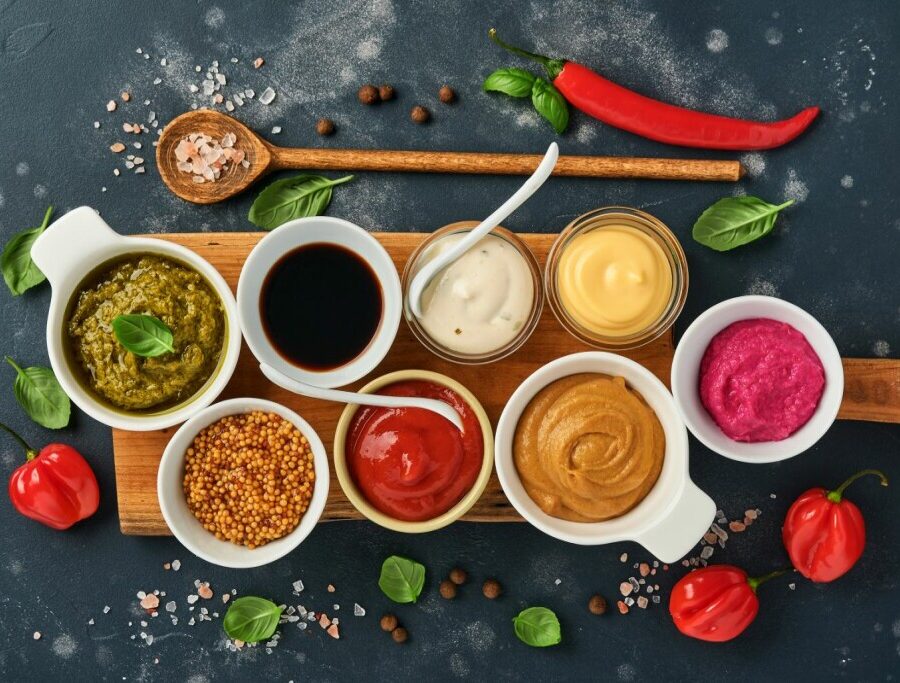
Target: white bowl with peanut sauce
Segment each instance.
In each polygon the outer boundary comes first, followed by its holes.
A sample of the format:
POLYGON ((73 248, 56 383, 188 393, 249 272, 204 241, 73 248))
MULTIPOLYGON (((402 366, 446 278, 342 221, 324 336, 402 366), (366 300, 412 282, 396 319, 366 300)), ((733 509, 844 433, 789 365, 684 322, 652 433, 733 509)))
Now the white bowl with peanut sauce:
POLYGON ((623 541, 636 541, 663 562, 675 562, 690 551, 708 529, 714 517, 715 505, 712 499, 694 484, 689 475, 687 430, 677 410, 672 396, 661 381, 647 369, 630 359, 608 352, 583 352, 562 357, 540 368, 522 382, 510 398, 500 418, 495 435, 495 466, 503 490, 512 505, 527 521, 545 533, 561 540, 582 545, 598 545, 623 541), (573 521, 548 514, 530 497, 520 477, 514 457, 514 442, 518 425, 526 409, 539 392, 557 380, 582 373, 596 374, 623 378, 628 388, 637 393, 658 418, 665 437, 665 450, 661 470, 651 489, 634 507, 620 516, 596 522, 573 521))
POLYGON ((268 564, 282 558, 296 548, 311 532, 321 517, 329 491, 330 473, 327 453, 321 440, 311 426, 296 413, 281 405, 267 400, 255 398, 236 398, 212 404, 183 424, 168 443, 160 463, 157 478, 157 494, 162 514, 169 528, 182 545, 195 555, 213 564, 231 568, 252 568, 268 564), (284 536, 255 548, 251 548, 218 538, 204 527, 188 506, 184 490, 185 462, 187 450, 201 430, 227 416, 251 413, 255 411, 276 414, 294 426, 306 438, 312 453, 315 475, 313 492, 307 508, 296 527, 284 536))

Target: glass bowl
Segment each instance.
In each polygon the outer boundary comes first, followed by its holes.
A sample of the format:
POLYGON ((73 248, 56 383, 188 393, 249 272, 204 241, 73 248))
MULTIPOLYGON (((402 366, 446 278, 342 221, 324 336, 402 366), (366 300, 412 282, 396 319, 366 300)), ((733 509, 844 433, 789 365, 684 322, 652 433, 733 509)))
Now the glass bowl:
POLYGON ((426 238, 412 253, 406 263, 402 277, 402 284, 404 296, 403 307, 404 317, 414 336, 430 351, 442 359, 457 363, 473 365, 491 363, 506 357, 520 348, 531 335, 536 327, 541 315, 544 297, 541 270, 536 258, 528 247, 520 238, 510 231, 501 227, 494 228, 490 234, 502 239, 512 246, 521 254, 531 271, 534 296, 530 313, 525 322, 514 338, 504 345, 488 352, 477 354, 464 353, 449 348, 433 339, 412 312, 409 303, 409 287, 414 276, 419 270, 419 262, 432 246, 441 239, 454 234, 468 232, 479 223, 475 221, 460 221, 438 229, 426 238))
POLYGON ((613 206, 596 209, 575 219, 559 234, 548 255, 544 278, 548 302, 556 318, 567 331, 582 342, 599 349, 614 351, 628 350, 640 347, 658 338, 669 329, 682 311, 687 296, 689 279, 686 257, 678 240, 669 228, 657 218, 643 211, 626 207, 613 206), (606 336, 587 329, 573 318, 566 309, 560 297, 558 286, 559 264, 563 253, 574 238, 586 232, 621 226, 634 228, 649 236, 660 246, 669 264, 672 277, 672 286, 669 302, 656 320, 643 329, 625 336, 606 336))

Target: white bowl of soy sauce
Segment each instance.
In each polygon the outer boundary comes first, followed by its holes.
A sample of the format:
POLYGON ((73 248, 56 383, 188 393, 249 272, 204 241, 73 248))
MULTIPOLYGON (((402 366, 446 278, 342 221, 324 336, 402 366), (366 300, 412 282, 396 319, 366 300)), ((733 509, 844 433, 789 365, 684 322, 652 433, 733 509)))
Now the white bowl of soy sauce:
POLYGON ((402 294, 399 276, 391 258, 382 245, 365 230, 345 220, 329 217, 309 217, 288 222, 265 236, 250 253, 242 269, 237 290, 238 315, 244 338, 257 360, 274 368, 290 378, 324 388, 338 387, 354 382, 370 372, 384 359, 396 336, 402 312, 402 294))

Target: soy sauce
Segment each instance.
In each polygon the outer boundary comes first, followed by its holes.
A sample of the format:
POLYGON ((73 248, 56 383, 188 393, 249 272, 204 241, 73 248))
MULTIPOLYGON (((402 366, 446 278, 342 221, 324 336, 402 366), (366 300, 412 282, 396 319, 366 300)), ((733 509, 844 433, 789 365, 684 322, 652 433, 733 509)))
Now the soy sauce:
POLYGON ((283 256, 271 269, 264 280, 260 297, 260 312, 264 330, 271 344, 286 361, 302 368, 319 371, 335 369, 351 361, 364 351, 377 332, 383 312, 383 297, 379 281, 370 266, 354 252, 338 245, 326 243, 315 243, 297 248, 283 256))

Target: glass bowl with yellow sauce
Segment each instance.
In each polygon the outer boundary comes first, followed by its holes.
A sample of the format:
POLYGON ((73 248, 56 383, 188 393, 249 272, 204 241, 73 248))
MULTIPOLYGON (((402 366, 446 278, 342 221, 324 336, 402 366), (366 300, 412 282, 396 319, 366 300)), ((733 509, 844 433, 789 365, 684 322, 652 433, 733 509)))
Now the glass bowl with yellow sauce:
POLYGON ((543 305, 543 290, 540 266, 527 245, 515 234, 501 227, 495 228, 460 258, 437 273, 423 292, 421 306, 423 315, 420 319, 412 311, 409 300, 409 286, 420 269, 465 236, 478 222, 462 221, 440 228, 427 237, 410 255, 403 272, 404 316, 415 337, 430 351, 443 359, 462 364, 482 364, 497 361, 515 352, 531 335, 539 321, 543 305))
POLYGON ((597 209, 575 219, 560 234, 550 250, 545 271, 545 286, 550 307, 562 326, 575 337, 596 348, 615 351, 637 348, 659 337, 669 329, 684 307, 688 289, 688 266, 682 247, 670 229, 655 217, 637 209, 615 206, 597 209))

